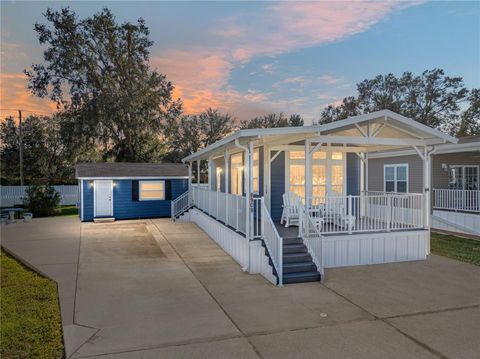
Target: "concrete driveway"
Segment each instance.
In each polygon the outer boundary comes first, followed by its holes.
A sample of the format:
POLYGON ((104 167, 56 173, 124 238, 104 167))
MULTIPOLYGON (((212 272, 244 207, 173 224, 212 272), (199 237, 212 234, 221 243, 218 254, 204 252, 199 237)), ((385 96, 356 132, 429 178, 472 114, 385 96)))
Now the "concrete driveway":
POLYGON ((193 224, 173 223, 166 219, 138 221, 124 221, 108 224, 81 224, 75 219, 55 219, 36 220, 31 224, 15 224, 2 231, 2 243, 43 270, 54 278, 60 279, 62 314, 71 319, 65 321, 69 357, 126 358, 419 358, 477 358, 480 351, 480 268, 433 255, 426 261, 327 270, 326 283, 308 283, 274 287, 260 276, 244 274, 238 265, 203 232, 193 224), (62 296, 62 282, 66 288, 62 296))

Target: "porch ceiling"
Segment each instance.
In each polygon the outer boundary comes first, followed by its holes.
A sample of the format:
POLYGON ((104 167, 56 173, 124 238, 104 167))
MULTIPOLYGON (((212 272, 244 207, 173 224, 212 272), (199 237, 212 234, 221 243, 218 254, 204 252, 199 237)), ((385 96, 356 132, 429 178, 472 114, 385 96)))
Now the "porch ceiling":
POLYGON ((288 127, 278 128, 254 129, 240 130, 209 146, 183 159, 184 163, 221 155, 226 151, 234 152, 242 150, 235 145, 237 140, 242 146, 252 141, 255 146, 266 145, 272 148, 280 146, 299 145, 294 143, 308 138, 312 144, 320 143, 324 146, 344 147, 347 152, 375 152, 419 146, 433 146, 445 143, 457 143, 457 139, 444 133, 388 110, 383 110, 367 114, 356 116, 335 122, 317 126, 288 127))

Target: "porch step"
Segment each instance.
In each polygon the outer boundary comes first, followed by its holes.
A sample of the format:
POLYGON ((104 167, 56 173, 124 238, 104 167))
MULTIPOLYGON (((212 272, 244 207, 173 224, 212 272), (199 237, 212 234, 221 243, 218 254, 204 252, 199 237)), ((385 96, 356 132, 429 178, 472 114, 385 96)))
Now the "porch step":
MULTIPOLYGON (((320 275, 316 266, 313 262, 312 258, 309 253, 301 238, 283 238, 283 284, 289 284, 316 281, 320 281, 320 275)), ((262 244, 265 249, 265 253, 269 258, 269 264, 272 268, 272 272, 278 279, 278 275, 263 241, 262 244)))
POLYGON ((292 253, 284 254, 283 257, 283 263, 293 263, 310 261, 311 263, 312 259, 310 255, 311 254, 300 252, 302 253, 292 253))
POLYGON ((303 262, 285 263, 283 266, 283 272, 284 274, 289 273, 308 272, 313 271, 317 271, 317 269, 315 265, 312 261, 307 261, 303 262))
POLYGON ((283 275, 283 281, 285 284, 298 283, 311 282, 316 281, 320 281, 320 274, 315 270, 316 271, 301 272, 291 273, 287 273, 283 275))
POLYGON ((92 220, 96 223, 103 223, 114 222, 115 220, 115 218, 113 217, 97 217, 99 218, 95 218, 92 220))
POLYGON ((303 243, 301 244, 287 244, 283 246, 283 252, 284 254, 291 253, 306 253, 308 252, 306 247, 303 243))
POLYGON ((283 243, 284 245, 295 244, 303 244, 303 242, 301 238, 283 238, 283 243))

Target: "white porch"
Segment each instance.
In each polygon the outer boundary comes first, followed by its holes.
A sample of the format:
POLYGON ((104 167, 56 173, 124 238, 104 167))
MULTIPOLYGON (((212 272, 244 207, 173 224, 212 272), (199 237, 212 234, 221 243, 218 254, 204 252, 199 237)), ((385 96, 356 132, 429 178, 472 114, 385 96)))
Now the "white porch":
POLYGON ((242 130, 184 159, 190 167, 190 191, 172 205, 172 217, 177 217, 192 207, 214 220, 209 226, 222 226, 250 241, 261 241, 278 282, 281 286, 284 272, 283 260, 292 260, 295 248, 305 247, 311 260, 321 275, 325 267, 424 259, 429 251, 430 203, 430 156, 436 144, 456 141, 456 139, 389 111, 382 111, 320 126, 242 130), (420 194, 376 192, 368 192, 368 153, 408 147, 414 149, 424 160, 425 187, 420 194), (297 228, 285 230, 272 220, 273 212, 278 210, 279 196, 289 191, 299 195, 297 228), (359 159, 360 169, 358 175, 359 189, 357 194, 347 194, 347 171, 346 158, 349 153, 359 159), (208 162, 208 182, 205 187, 200 183, 201 161, 208 162), (285 158, 283 173, 273 166, 280 155, 285 158), (293 242, 285 245, 282 238, 296 234, 302 243, 293 242), (192 184, 194 168, 196 171, 196 184, 192 184))

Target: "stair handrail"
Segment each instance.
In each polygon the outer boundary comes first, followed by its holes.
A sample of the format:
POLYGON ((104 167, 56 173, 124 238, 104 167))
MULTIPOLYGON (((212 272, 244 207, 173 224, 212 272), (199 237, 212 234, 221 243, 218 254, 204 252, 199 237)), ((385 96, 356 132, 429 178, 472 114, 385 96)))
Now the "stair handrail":
POLYGON ((261 237, 269 254, 270 258, 275 269, 277 274, 278 282, 278 286, 283 286, 283 238, 279 234, 271 218, 267 208, 265 204, 264 197, 261 197, 261 237))
POLYGON ((317 267, 322 283, 324 279, 323 252, 323 237, 321 232, 306 209, 304 205, 300 202, 299 207, 299 234, 306 247, 308 252, 311 256, 314 263, 317 267), (313 246, 318 247, 320 252, 318 256, 313 246), (311 243, 310 240, 318 240, 320 243, 311 243), (310 228, 314 229, 313 235, 311 235, 310 228))
POLYGON ((182 194, 173 200, 171 202, 171 217, 172 221, 175 221, 175 219, 190 208, 192 203, 190 199, 189 189, 182 194))

